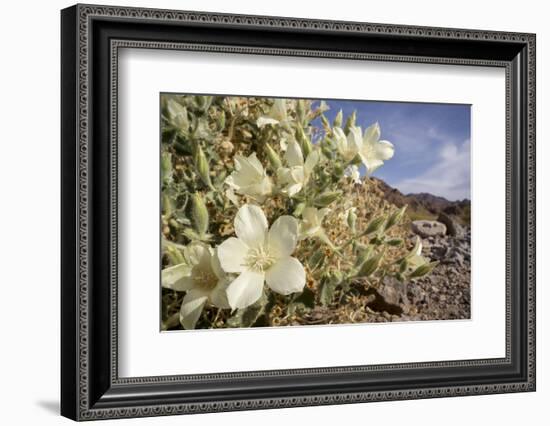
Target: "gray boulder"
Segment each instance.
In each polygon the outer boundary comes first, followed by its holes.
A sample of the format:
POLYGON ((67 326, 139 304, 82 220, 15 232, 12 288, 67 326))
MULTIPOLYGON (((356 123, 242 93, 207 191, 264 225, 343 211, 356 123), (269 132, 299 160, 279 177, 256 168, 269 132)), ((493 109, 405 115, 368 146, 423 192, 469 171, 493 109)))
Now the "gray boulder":
POLYGON ((463 233, 461 228, 459 224, 452 218, 444 212, 440 212, 439 217, 438 215, 437 221, 442 223, 446 226, 447 230, 447 235, 454 236, 452 237, 459 236, 463 233))
POLYGON ((440 236, 445 236, 447 232, 447 228, 445 224, 437 221, 423 220, 417 220, 413 221, 411 227, 413 232, 423 238, 426 238, 440 236))

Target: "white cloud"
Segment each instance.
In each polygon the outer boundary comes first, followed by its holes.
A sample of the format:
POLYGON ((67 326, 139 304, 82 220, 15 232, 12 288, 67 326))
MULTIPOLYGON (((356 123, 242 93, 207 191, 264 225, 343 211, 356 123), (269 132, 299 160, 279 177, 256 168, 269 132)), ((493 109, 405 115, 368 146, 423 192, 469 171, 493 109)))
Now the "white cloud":
POLYGON ((435 164, 420 174, 414 177, 404 179, 394 184, 403 194, 426 192, 435 195, 442 196, 450 200, 459 200, 470 197, 470 140, 466 139, 462 144, 458 145, 447 143, 442 146, 437 154, 439 159, 435 164))

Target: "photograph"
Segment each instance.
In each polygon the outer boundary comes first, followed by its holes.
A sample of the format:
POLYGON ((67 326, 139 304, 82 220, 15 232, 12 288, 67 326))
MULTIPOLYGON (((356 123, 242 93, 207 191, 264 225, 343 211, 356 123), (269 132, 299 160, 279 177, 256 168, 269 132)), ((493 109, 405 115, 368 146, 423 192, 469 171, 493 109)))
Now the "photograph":
MULTIPOLYGON (((21 55, 21 41, 14 42, 16 71, 59 58, 39 83, 14 79, 11 107, 15 142, 29 121, 25 106, 40 92, 48 101, 57 97, 49 91, 60 89, 59 106, 37 114, 42 135, 60 135, 60 149, 51 149, 48 138, 30 138, 41 154, 21 172, 20 151, 9 155, 9 187, 32 203, 12 203, 13 220, 5 221, 22 247, 11 247, 16 273, 28 270, 28 240, 20 230, 38 223, 36 206, 52 207, 52 214, 32 228, 57 232, 34 241, 60 242, 56 258, 37 256, 38 271, 56 270, 61 291, 37 285, 36 307, 60 307, 52 326, 59 336, 37 335, 45 341, 57 343, 51 357, 21 379, 16 373, 8 388, 37 389, 38 406, 76 421, 192 415, 207 414, 218 423, 225 416, 266 416, 275 409, 325 406, 331 424, 367 403, 370 421, 425 419, 428 410, 438 422, 452 411, 457 424, 466 424, 492 403, 498 424, 508 424, 543 406, 537 357, 537 243, 537 172, 537 76, 546 74, 537 47, 550 41, 543 15, 526 6, 494 13, 494 5, 456 8, 451 15, 433 7, 385 5, 375 14, 358 4, 323 10, 323 3, 290 8, 276 2, 264 9, 187 4, 186 10, 163 9, 163 5, 65 4, 55 23, 43 9, 31 23, 54 42, 52 50, 29 48, 33 55, 21 55), (503 398, 526 402, 501 411, 503 398), (43 384, 57 395, 41 398, 43 384), (52 196, 43 190, 50 173, 52 196), (52 378, 27 383, 45 372, 52 378), (22 96, 21 87, 31 84, 28 96, 22 96)), ((4 280, 20 292, 5 298, 14 309, 8 331, 35 329, 37 316, 22 314, 20 278, 4 280)), ((32 412, 20 404, 14 404, 14 419, 32 412)), ((45 345, 33 338, 26 353, 45 345)), ((312 416, 299 408, 300 422, 312 416)))
POLYGON ((465 320, 471 319, 471 217, 471 105, 375 100, 312 99, 209 94, 160 93, 160 325, 161 331, 235 328, 332 325, 410 321, 465 320))

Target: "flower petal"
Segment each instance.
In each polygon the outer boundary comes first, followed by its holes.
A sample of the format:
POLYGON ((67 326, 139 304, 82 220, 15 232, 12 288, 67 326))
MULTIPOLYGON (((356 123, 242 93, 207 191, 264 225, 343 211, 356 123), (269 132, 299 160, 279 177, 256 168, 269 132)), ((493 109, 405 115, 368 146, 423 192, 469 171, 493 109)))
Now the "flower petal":
POLYGON ((191 290, 185 296, 182 302, 180 310, 180 322, 185 329, 194 329, 197 322, 207 301, 208 297, 205 293, 201 291, 191 290))
POLYGON ((267 125, 275 125, 279 123, 279 121, 268 117, 259 117, 256 122, 257 127, 261 128, 267 125))
POLYGON ((274 291, 283 295, 287 295, 296 292, 300 292, 303 290, 305 283, 305 271, 303 266, 296 258, 290 257, 286 257, 275 263, 271 268, 266 271, 266 281, 268 286, 274 291))
POLYGON ((300 166, 304 166, 304 160, 302 151, 298 143, 294 140, 289 143, 284 157, 287 163, 291 167, 300 166))
POLYGON ((209 248, 206 244, 199 242, 194 242, 184 247, 184 256, 189 265, 193 266, 201 263, 207 261, 206 257, 210 258, 209 248))
POLYGON ((380 136, 380 127, 378 122, 377 122, 365 129, 364 133, 363 138, 364 143, 369 144, 373 144, 379 140, 380 136))
POLYGON ((184 291, 189 290, 192 286, 192 281, 190 278, 191 271, 191 267, 185 263, 180 264, 163 269, 161 273, 161 279, 162 287, 175 290, 176 291, 184 291))
POLYGON ((349 131, 347 138, 348 144, 347 150, 350 152, 349 156, 352 153, 356 153, 360 150, 363 145, 362 137, 361 132, 361 127, 352 126, 349 131))
POLYGON ((367 173, 370 175, 371 174, 376 170, 383 165, 383 161, 379 159, 375 158, 371 156, 365 156, 361 155, 361 158, 363 162, 367 169, 367 173))
POLYGON ((375 153, 376 157, 382 160, 388 160, 392 158, 394 154, 394 147, 392 143, 388 141, 384 140, 382 140, 375 144, 375 153))
POLYGON ((264 170, 263 166, 259 160, 258 160, 255 152, 254 151, 247 159, 247 164, 248 166, 253 168, 253 169, 258 175, 263 176, 264 174, 264 170))
POLYGON ((230 237, 221 244, 217 249, 217 254, 221 267, 225 272, 234 273, 245 271, 245 259, 250 248, 241 240, 234 237, 230 237))
POLYGON ((305 183, 306 179, 304 167, 298 166, 296 167, 292 167, 291 170, 291 177, 293 182, 295 183, 299 183, 303 185, 305 183))
POLYGON ((230 281, 225 278, 221 279, 211 292, 209 296, 209 301, 215 306, 219 308, 225 309, 230 307, 228 300, 226 291, 230 281))
POLYGON ((263 244, 267 235, 268 223, 266 218, 261 208, 254 205, 246 204, 239 209, 235 218, 234 224, 236 236, 250 247, 257 247, 263 244))
POLYGON ((285 188, 283 192, 287 194, 287 195, 291 197, 299 193, 303 186, 303 184, 301 183, 296 183, 294 184, 290 184, 285 188))
POLYGON ((306 174, 307 175, 309 175, 313 170, 318 163, 320 158, 319 152, 317 151, 312 151, 307 157, 305 162, 304 167, 306 174))
POLYGON ((270 116, 280 121, 283 121, 287 119, 286 106, 286 100, 281 98, 279 98, 275 100, 273 105, 270 111, 270 116))
POLYGON ((218 254, 218 250, 216 249, 215 249, 211 257, 211 269, 214 273, 219 279, 223 279, 225 277, 225 273, 222 267, 221 266, 218 254))
POLYGON ((317 220, 317 209, 314 207, 307 207, 303 210, 302 214, 302 218, 306 221, 311 223, 315 223, 317 220))
POLYGON ((235 169, 233 173, 225 179, 225 183, 231 187, 238 190, 239 188, 257 183, 263 179, 265 172, 261 163, 257 158, 255 152, 247 158, 237 154, 234 159, 235 169))
POLYGON ((287 215, 278 218, 271 227, 268 234, 268 245, 270 254, 272 254, 278 257, 285 257, 290 255, 296 247, 298 236, 298 222, 294 217, 287 215))
POLYGON ((233 310, 235 309, 244 308, 253 304, 261 297, 265 275, 264 273, 248 270, 244 270, 234 281, 229 284, 226 291, 229 304, 233 310))

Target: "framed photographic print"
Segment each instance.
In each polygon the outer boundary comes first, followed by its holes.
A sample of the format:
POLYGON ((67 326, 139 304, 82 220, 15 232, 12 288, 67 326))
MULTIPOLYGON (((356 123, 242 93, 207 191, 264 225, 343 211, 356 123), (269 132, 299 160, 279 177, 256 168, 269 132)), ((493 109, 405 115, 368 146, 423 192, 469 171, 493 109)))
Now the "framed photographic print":
POLYGON ((535 391, 535 36, 531 34, 84 5, 62 10, 62 360, 61 414, 75 420, 132 417, 528 391, 535 391))

